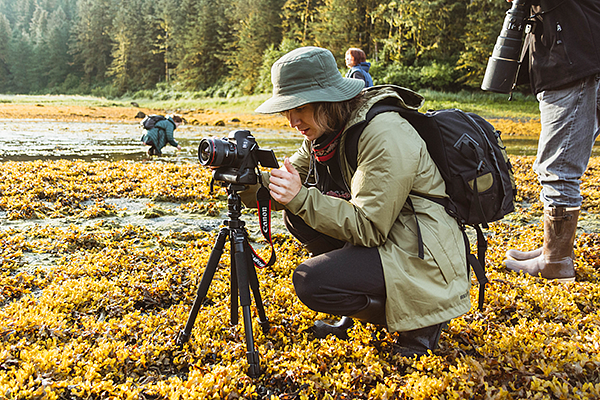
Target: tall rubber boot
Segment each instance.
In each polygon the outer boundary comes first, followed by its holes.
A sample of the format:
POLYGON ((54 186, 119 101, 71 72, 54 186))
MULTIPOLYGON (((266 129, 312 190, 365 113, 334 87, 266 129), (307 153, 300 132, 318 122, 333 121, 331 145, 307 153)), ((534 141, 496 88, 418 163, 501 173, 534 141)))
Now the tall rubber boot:
POLYGON ((544 241, 541 253, 533 258, 523 260, 507 259, 505 262, 506 267, 511 270, 517 272, 521 271, 533 276, 540 276, 543 278, 551 280, 558 280, 562 282, 570 282, 575 280, 575 274, 573 260, 574 256, 573 245, 576 233, 577 224, 580 208, 552 207, 548 207, 544 209, 544 241))
POLYGON ((354 324, 353 318, 362 321, 384 326, 386 325, 385 312, 385 302, 378 298, 367 296, 368 304, 363 308, 351 316, 344 316, 336 324, 329 324, 322 320, 315 321, 312 330, 315 337, 320 338, 324 338, 331 334, 343 340, 348 340, 348 334, 347 332, 354 324))
POLYGON ((537 257, 541 255, 543 247, 541 247, 531 251, 522 251, 514 249, 509 249, 505 255, 507 259, 511 260, 522 261, 532 259, 537 257))
POLYGON ((416 356, 418 358, 426 354, 429 350, 434 351, 437 347, 442 330, 446 328, 449 322, 444 322, 438 324, 410 331, 400 332, 392 347, 392 353, 405 357, 411 358, 416 356))
MULTIPOLYGON (((505 253, 506 258, 511 260, 522 261, 532 259, 540 256, 543 250, 543 247, 541 247, 531 251, 521 251, 514 249, 510 249, 505 253)), ((573 260, 575 257, 574 252, 573 250, 571 257, 573 260)))

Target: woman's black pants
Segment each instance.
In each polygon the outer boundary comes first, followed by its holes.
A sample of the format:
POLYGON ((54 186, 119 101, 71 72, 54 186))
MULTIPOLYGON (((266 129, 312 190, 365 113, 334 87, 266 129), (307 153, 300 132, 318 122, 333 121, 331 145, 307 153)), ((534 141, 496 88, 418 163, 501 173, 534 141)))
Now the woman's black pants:
POLYGON ((371 248, 356 246, 323 234, 310 227, 299 217, 285 210, 284 215, 284 221, 290 233, 294 236, 312 253, 312 257, 298 266, 293 273, 293 283, 298 297, 306 306, 315 311, 342 316, 351 316, 364 309, 369 303, 369 298, 377 298, 384 304, 386 295, 385 284, 382 263, 377 248, 371 248))

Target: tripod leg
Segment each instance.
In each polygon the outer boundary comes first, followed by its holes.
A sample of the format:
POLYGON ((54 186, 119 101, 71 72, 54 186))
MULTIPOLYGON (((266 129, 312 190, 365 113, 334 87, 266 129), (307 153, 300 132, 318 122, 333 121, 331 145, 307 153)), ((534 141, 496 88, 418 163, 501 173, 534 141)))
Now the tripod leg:
POLYGON ((252 257, 251 250, 246 237, 245 246, 247 257, 247 263, 249 275, 249 281, 254 297, 259 317, 259 322, 261 326, 263 333, 266 334, 269 332, 270 326, 265 310, 259 288, 259 283, 257 275, 256 270, 252 257))
POLYGON ((229 229, 227 228, 222 228, 219 233, 214 247, 210 254, 209 259, 198 288, 196 296, 185 327, 180 333, 175 344, 181 348, 189 339, 196 318, 214 275, 223 251, 223 248, 227 238, 229 229))
POLYGON ((239 320, 238 315, 238 297, 239 293, 238 284, 238 274, 236 265, 235 252, 234 250, 235 246, 233 234, 230 238, 231 259, 230 262, 230 319, 232 325, 237 325, 239 320))
POLYGON ((237 273, 238 285, 240 301, 242 308, 244 324, 247 349, 246 353, 249 366, 248 375, 253 378, 257 378, 260 374, 260 366, 259 355, 255 348, 252 329, 252 324, 250 304, 251 304, 250 289, 248 276, 249 266, 247 263, 247 256, 245 252, 245 236, 242 230, 234 230, 231 234, 233 244, 232 251, 235 258, 235 266, 237 273))

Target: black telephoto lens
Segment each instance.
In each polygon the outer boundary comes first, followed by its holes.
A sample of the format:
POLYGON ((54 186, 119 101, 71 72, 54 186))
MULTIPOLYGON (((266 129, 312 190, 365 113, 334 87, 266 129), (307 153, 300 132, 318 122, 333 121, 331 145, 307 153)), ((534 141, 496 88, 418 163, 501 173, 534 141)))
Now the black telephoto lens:
POLYGON ((526 1, 520 0, 513 0, 511 8, 507 11, 502 30, 498 37, 491 57, 489 58, 484 78, 481 87, 483 90, 501 93, 509 93, 512 91, 518 70, 520 53, 527 14, 526 5, 526 1))

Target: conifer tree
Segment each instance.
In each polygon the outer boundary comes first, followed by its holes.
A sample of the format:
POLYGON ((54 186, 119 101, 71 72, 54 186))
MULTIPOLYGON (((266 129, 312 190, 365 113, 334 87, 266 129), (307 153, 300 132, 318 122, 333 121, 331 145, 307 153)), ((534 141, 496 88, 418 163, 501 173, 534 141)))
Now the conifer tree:
POLYGON ((465 31, 463 39, 465 43, 465 47, 460 53, 459 59, 457 63, 457 67, 461 74, 460 82, 472 87, 479 87, 482 82, 488 60, 492 53, 494 45, 502 27, 506 11, 510 8, 509 4, 501 2, 492 2, 485 0, 473 0, 469 3, 465 26, 465 31))
POLYGON ((61 6, 60 6, 50 14, 47 29, 47 36, 48 58, 46 61, 46 77, 48 88, 54 88, 61 85, 71 71, 72 57, 69 53, 68 45, 70 38, 70 23, 65 12, 61 6))
POLYGON ((227 62, 227 50, 233 44, 231 22, 226 16, 232 14, 228 8, 226 0, 187 0, 183 2, 182 7, 190 11, 191 18, 186 21, 185 28, 178 47, 180 48, 177 71, 178 80, 184 88, 195 90, 204 90, 218 82, 228 75, 229 69, 227 62))
POLYGON ((44 9, 37 3, 36 7, 29 25, 29 35, 31 39, 32 51, 31 57, 33 61, 30 70, 30 81, 29 83, 31 90, 38 92, 47 86, 47 73, 49 56, 50 52, 49 47, 49 39, 47 35, 48 28, 48 11, 44 9))
POLYGON ((312 26, 315 21, 318 21, 318 9, 322 4, 322 0, 286 0, 282 9, 282 29, 285 37, 304 46, 314 44, 314 38, 312 32, 312 26))
POLYGON ((9 72, 11 76, 11 91, 20 94, 28 94, 32 89, 32 71, 33 47, 28 33, 23 33, 17 34, 13 33, 13 37, 10 42, 9 49, 9 72))
POLYGON ((0 92, 4 92, 8 91, 9 87, 10 78, 9 61, 8 54, 9 56, 9 43, 11 39, 11 29, 9 21, 7 17, 2 13, 0 13, 0 92))
POLYGON ((36 4, 35 0, 13 0, 14 19, 13 26, 14 26, 13 31, 18 31, 29 34, 29 27, 32 20, 36 8, 36 4))
POLYGON ((313 29, 314 41, 317 46, 324 47, 330 50, 343 66, 343 55, 348 47, 362 47, 362 39, 359 35, 362 18, 358 13, 359 0, 325 0, 321 6, 317 8, 318 21, 313 24, 313 29))
POLYGON ((236 26, 236 43, 235 50, 232 54, 232 61, 234 65, 232 78, 237 82, 243 93, 248 94, 253 93, 259 76, 258 68, 261 64, 263 55, 271 44, 279 44, 282 37, 280 11, 284 0, 237 0, 236 7, 238 24, 236 26))
POLYGON ((0 0, 0 14, 3 14, 6 19, 8 20, 11 27, 14 26, 16 14, 16 1, 14 0, 0 0))
POLYGON ((111 34, 114 43, 112 54, 113 60, 108 72, 114 79, 114 84, 118 91, 122 94, 128 91, 153 88, 164 76, 163 55, 157 50, 156 39, 159 35, 160 28, 155 15, 155 3, 151 0, 131 0, 127 2, 122 2, 113 21, 113 30, 111 34))
POLYGON ((155 39, 155 50, 152 51, 156 54, 162 55, 165 81, 168 84, 170 84, 171 78, 171 72, 178 63, 174 56, 175 51, 178 15, 178 11, 183 11, 180 6, 181 0, 159 0, 157 4, 155 15, 151 17, 154 24, 157 24, 157 35, 155 39))
POLYGON ((108 69, 112 61, 111 53, 113 46, 113 41, 111 35, 113 18, 116 11, 112 0, 79 0, 77 4, 78 6, 78 17, 73 29, 74 40, 71 46, 71 51, 74 55, 75 60, 83 71, 85 80, 89 83, 101 82, 105 80, 108 69))

